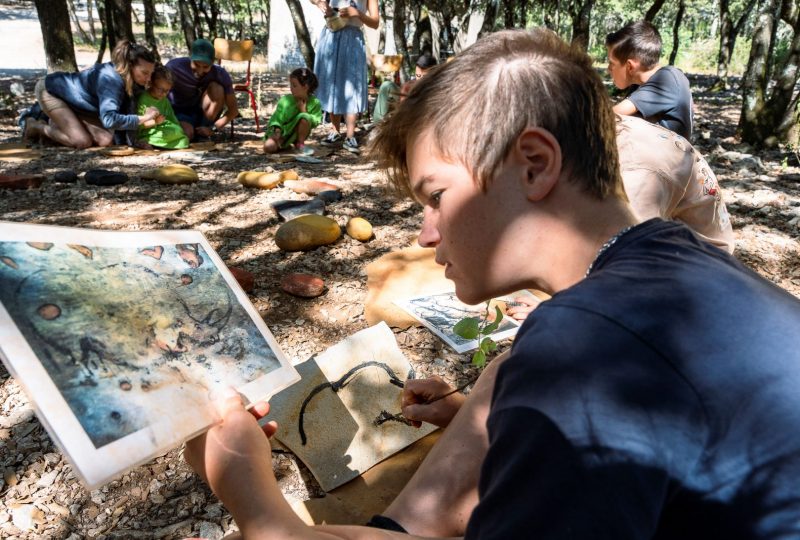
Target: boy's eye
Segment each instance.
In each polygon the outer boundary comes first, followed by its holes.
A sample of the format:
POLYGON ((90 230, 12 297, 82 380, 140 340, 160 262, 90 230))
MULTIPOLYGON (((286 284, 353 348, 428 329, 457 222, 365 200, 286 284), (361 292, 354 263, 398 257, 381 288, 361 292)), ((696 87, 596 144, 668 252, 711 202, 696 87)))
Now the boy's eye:
POLYGON ((432 193, 431 194, 428 198, 428 201, 429 205, 434 206, 438 206, 439 203, 441 199, 442 191, 440 190, 441 191, 436 191, 432 193))

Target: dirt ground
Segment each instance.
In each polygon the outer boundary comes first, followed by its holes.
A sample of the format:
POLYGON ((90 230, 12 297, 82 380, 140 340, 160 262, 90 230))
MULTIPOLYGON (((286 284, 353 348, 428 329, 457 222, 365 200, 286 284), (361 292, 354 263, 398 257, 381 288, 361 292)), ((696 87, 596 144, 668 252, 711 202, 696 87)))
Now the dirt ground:
MULTIPOLYGON (((395 198, 372 165, 340 149, 318 164, 274 164, 244 142, 258 140, 252 118, 237 121, 235 143, 218 135, 218 147, 207 154, 224 160, 193 165, 201 179, 196 185, 166 186, 140 178, 141 171, 170 161, 159 155, 109 158, 98 152, 42 147, 43 159, 21 163, 0 162, 0 173, 39 173, 51 178, 57 171, 70 170, 80 174, 92 168, 116 169, 130 175, 130 181, 114 188, 46 181, 39 189, 0 192, 0 220, 122 230, 189 228, 202 231, 226 263, 254 273, 257 287, 249 296, 289 358, 300 362, 366 326, 363 304, 366 294, 365 266, 383 254, 412 244, 421 221, 419 205, 395 198), (268 166, 280 171, 294 167, 303 178, 316 178, 341 186, 343 200, 328 205, 328 214, 343 225, 350 216, 363 216, 373 224, 376 238, 363 244, 345 236, 333 245, 307 252, 283 253, 272 240, 280 222, 268 204, 274 200, 306 198, 282 187, 267 191, 245 189, 235 181, 238 171, 263 169, 268 166), (329 291, 319 298, 303 301, 280 291, 279 280, 289 272, 310 272, 324 277, 329 291)), ((0 368, 0 494, 0 538, 178 538, 196 536, 217 539, 235 527, 228 513, 182 461, 179 449, 133 470, 98 490, 85 491, 34 415, 27 398, 4 369, 0 368)), ((721 182, 736 234, 736 256, 752 269, 800 297, 800 168, 795 154, 778 152, 754 153, 734 138, 740 103, 735 93, 710 95, 706 78, 692 77, 696 106, 696 144, 708 157, 721 182)), ((452 383, 462 383, 474 374, 467 355, 456 355, 424 329, 395 331, 399 344, 421 376, 439 374, 452 383)), ((35 79, 31 77, 0 79, 0 142, 18 141, 17 110, 29 102, 35 79), (23 84, 24 94, 16 97, 8 91, 14 82, 23 84)), ((293 500, 324 495, 303 465, 291 453, 276 451, 272 455, 282 491, 293 500)), ((268 108, 284 90, 282 78, 264 75, 263 96, 268 108)), ((323 135, 320 127, 314 134, 317 140, 323 135)), ((363 141, 366 135, 361 129, 357 136, 363 141)))

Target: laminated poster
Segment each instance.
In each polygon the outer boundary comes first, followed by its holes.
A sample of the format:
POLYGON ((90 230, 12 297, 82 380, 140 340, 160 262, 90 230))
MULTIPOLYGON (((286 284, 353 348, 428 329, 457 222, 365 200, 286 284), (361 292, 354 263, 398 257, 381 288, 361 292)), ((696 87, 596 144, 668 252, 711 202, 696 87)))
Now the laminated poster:
MULTIPOLYGON (((480 342, 476 339, 472 340, 465 339, 453 332, 453 327, 461 320, 468 317, 482 317, 486 309, 486 304, 470 305, 465 304, 458 299, 454 291, 447 291, 439 293, 418 296, 394 302, 440 338, 456 352, 460 354, 477 348, 480 342)), ((504 317, 496 331, 490 336, 495 342, 515 335, 522 323, 510 317, 504 317)), ((537 303, 541 300, 528 291, 524 290, 493 300, 492 305, 497 304, 505 313, 504 304, 512 302, 513 298, 521 296, 528 296, 537 303)))
POLYGON ((37 416, 88 488, 93 488, 209 429, 218 419, 210 397, 229 385, 235 387, 250 403, 264 399, 300 379, 298 374, 286 359, 266 325, 202 233, 194 231, 119 232, 0 222, 0 357, 34 404, 37 416))

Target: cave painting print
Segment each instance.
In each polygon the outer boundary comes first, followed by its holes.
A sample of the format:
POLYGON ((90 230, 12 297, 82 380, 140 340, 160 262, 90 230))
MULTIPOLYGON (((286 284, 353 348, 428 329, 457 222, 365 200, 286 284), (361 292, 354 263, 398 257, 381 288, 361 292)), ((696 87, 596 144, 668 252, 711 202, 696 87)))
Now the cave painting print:
MULTIPOLYGON (((420 296, 395 302, 402 308, 444 341, 458 353, 463 353, 478 347, 478 340, 469 340, 457 335, 453 331, 453 327, 461 320, 468 317, 482 317, 487 304, 471 305, 465 304, 459 300, 454 292, 443 292, 436 294, 420 296)), ((517 321, 509 317, 504 317, 496 331, 490 336, 496 341, 515 335, 520 325, 517 321)), ((523 295, 534 296, 527 292, 519 292, 499 299, 509 303, 513 297, 523 295)))
POLYGON ((281 366, 271 347, 200 244, 171 244, 140 247, 106 247, 60 243, 0 241, 0 300, 96 449, 153 424, 163 417, 207 402, 209 392, 225 386, 240 386, 281 366))

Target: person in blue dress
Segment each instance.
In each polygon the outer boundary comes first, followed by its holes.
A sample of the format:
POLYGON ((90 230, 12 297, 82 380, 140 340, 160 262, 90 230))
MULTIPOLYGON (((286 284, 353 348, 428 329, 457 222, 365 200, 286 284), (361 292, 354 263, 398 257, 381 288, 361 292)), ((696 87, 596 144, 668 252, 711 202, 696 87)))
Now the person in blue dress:
POLYGON ((320 81, 317 95, 322 105, 322 109, 330 113, 332 128, 323 142, 325 144, 334 144, 341 139, 340 128, 342 116, 345 122, 345 139, 343 145, 346 150, 355 153, 360 151, 355 136, 355 127, 358 114, 368 109, 366 51, 362 27, 378 28, 380 18, 377 0, 316 0, 316 4, 326 17, 326 26, 322 31, 318 41, 314 67, 314 71, 320 81))

